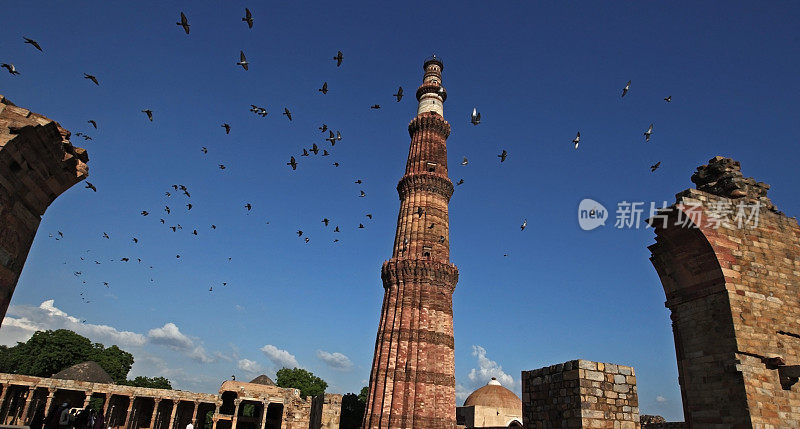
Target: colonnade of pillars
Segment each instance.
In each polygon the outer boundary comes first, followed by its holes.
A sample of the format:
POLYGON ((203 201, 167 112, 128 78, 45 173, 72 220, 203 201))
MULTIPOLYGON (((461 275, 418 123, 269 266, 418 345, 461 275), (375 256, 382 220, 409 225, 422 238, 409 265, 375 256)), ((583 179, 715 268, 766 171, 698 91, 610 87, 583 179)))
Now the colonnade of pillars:
POLYGON ((38 423, 43 424, 45 419, 53 413, 54 400, 58 397, 56 405, 65 401, 72 407, 78 407, 81 403, 80 396, 83 396, 81 409, 88 407, 93 397, 103 398, 103 414, 106 427, 129 429, 139 429, 142 416, 136 414, 142 408, 147 408, 143 401, 153 400, 152 412, 149 418, 149 429, 185 429, 174 425, 178 420, 178 409, 181 403, 192 403, 192 412, 190 421, 196 428, 206 420, 202 414, 203 422, 197 422, 199 408, 215 409, 215 417, 219 411, 219 403, 215 404, 185 399, 156 398, 141 396, 131 396, 110 392, 101 392, 83 391, 46 387, 19 385, 7 383, 0 386, 0 424, 21 425, 33 425, 39 416, 38 423), (160 405, 163 400, 171 402, 170 416, 166 427, 162 426, 163 419, 160 415, 160 405), (118 412, 114 409, 118 405, 127 406, 124 415, 124 420, 120 421, 118 412), (44 390, 48 391, 45 398, 43 394, 44 390))

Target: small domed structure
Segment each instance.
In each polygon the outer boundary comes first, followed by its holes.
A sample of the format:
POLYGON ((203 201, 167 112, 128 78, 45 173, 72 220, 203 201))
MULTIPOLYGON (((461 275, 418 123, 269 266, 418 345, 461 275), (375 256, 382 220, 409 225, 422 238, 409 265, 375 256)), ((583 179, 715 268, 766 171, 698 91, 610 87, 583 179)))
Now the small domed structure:
POLYGON ((98 383, 113 384, 114 382, 113 378, 97 363, 93 361, 88 361, 71 366, 51 376, 53 378, 98 383))
POLYGON ((458 424, 463 425, 467 428, 496 427, 521 427, 522 417, 522 403, 520 398, 510 390, 504 387, 493 377, 486 386, 481 387, 468 396, 463 407, 457 407, 457 418, 458 424))

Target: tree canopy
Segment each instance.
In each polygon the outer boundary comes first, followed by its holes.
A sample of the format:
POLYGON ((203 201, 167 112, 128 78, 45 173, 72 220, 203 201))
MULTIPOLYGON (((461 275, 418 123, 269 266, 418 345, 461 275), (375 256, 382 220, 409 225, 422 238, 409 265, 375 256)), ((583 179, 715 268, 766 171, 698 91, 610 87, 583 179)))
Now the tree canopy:
POLYGON ((365 411, 367 397, 369 388, 365 386, 357 396, 355 393, 348 393, 343 395, 340 422, 340 429, 357 429, 361 427, 361 425, 365 411))
POLYGON ((137 376, 133 380, 129 380, 120 384, 123 384, 135 387, 140 387, 162 389, 166 389, 171 390, 172 388, 171 384, 169 380, 163 377, 154 377, 137 376))
POLYGON ((304 400, 308 396, 316 396, 324 393, 328 385, 325 381, 305 369, 297 368, 290 369, 288 368, 282 368, 276 372, 277 379, 276 384, 278 387, 299 389, 304 400))
POLYGON ((140 376, 128 383, 127 376, 134 362, 134 358, 132 354, 121 349, 115 345, 107 347, 99 343, 92 343, 89 339, 70 330, 60 329, 35 332, 27 342, 18 342, 14 347, 0 346, 0 372, 46 377, 50 377, 59 372, 74 365, 88 361, 95 361, 118 384, 130 384, 138 381, 145 387, 171 388, 169 381, 162 377, 149 378, 140 376))

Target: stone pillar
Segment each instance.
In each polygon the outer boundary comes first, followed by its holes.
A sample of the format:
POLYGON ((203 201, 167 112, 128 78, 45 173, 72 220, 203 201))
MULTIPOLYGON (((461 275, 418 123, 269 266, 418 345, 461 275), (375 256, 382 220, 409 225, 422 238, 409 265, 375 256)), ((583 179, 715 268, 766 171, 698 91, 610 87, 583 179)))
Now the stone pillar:
POLYGON ((259 428, 257 429, 263 429, 265 428, 267 413, 269 403, 268 401, 266 402, 262 402, 262 409, 261 424, 259 428))
POLYGON ((48 395, 46 401, 44 412, 45 414, 45 418, 47 418, 49 413, 50 408, 52 404, 52 401, 56 392, 56 389, 52 388, 48 388, 48 395))
POLYGON ((0 94, 0 324, 4 317, 43 214, 55 198, 88 175, 88 155, 84 149, 73 147, 68 138, 70 133, 55 122, 45 117, 16 106, 0 94))
POLYGON ((212 425, 212 429, 216 429, 218 420, 219 420, 219 414, 221 403, 217 402, 216 405, 214 414, 212 420, 213 421, 212 425))
POLYGON ((238 418, 239 408, 241 403, 241 399, 234 399, 235 407, 231 425, 231 429, 236 429, 237 421, 238 423, 238 418))
POLYGON ((125 422, 124 420, 123 428, 128 428, 134 407, 135 397, 130 395, 129 400, 129 404, 126 413, 125 422))
POLYGON ((173 429, 175 419, 177 410, 180 402, 179 400, 172 400, 173 406, 172 404, 172 409, 168 426, 168 429, 173 429))
POLYGON ((441 85, 442 61, 434 56, 425 61, 423 83, 417 90, 418 114, 407 127, 411 138, 405 173, 397 186, 400 204, 392 257, 382 265, 381 276, 385 290, 371 369, 368 398, 362 426, 366 429, 386 428, 390 424, 395 428, 452 429, 456 428, 456 413, 452 295, 458 280, 458 268, 450 263, 449 218, 448 204, 455 188, 448 176, 446 141, 450 133, 450 125, 443 117, 442 103, 447 99, 447 93, 441 85))
POLYGON ((112 400, 113 394, 109 393, 106 393, 103 409, 103 414, 102 414, 106 427, 110 426, 109 421, 108 410, 112 400))
POLYGON ((91 400, 93 392, 91 391, 87 391, 85 394, 85 398, 83 406, 84 409, 88 406, 91 400))
POLYGON ((522 372, 522 387, 523 425, 527 428, 605 428, 640 429, 637 388, 634 368, 627 366, 583 360, 574 360, 568 362, 534 370, 522 372))
POLYGON ((158 417, 158 410, 161 399, 162 398, 154 398, 154 404, 153 411, 151 416, 151 420, 149 426, 150 429, 154 429, 155 422, 157 417, 158 417))
POLYGON ((34 394, 35 390, 35 386, 31 386, 33 387, 29 387, 26 396, 25 404, 21 414, 21 419, 22 425, 25 425, 27 420, 30 407, 32 400, 35 395, 34 394))
POLYGON ((197 415, 199 408, 199 402, 195 401, 193 403, 193 411, 191 419, 191 423, 196 427, 198 426, 197 423, 197 415))

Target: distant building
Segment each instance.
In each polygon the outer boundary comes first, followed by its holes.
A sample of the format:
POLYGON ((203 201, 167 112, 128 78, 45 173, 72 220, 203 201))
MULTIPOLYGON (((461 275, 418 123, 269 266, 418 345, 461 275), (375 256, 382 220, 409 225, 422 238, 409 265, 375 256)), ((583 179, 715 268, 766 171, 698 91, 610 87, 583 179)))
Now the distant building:
POLYGON ((457 424, 461 427, 470 428, 489 428, 522 427, 522 401, 516 394, 504 387, 493 377, 488 384, 474 391, 465 401, 463 406, 456 409, 457 424))

